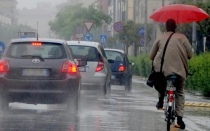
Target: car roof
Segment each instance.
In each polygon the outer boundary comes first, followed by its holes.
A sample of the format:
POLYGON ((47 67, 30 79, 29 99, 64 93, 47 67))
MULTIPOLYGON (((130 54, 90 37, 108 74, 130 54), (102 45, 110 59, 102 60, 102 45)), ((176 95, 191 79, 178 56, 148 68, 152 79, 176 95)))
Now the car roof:
POLYGON ((38 41, 37 38, 19 38, 17 39, 13 39, 12 38, 11 43, 18 42, 33 42, 31 41, 36 42, 45 42, 60 43, 66 43, 66 41, 64 40, 58 39, 44 38, 38 38, 38 41))
POLYGON ((124 50, 110 48, 106 48, 103 50, 115 51, 120 52, 124 54, 126 53, 123 51, 124 50))
POLYGON ((76 45, 89 46, 96 47, 96 48, 101 44, 97 42, 81 41, 67 41, 67 44, 70 45, 76 45))

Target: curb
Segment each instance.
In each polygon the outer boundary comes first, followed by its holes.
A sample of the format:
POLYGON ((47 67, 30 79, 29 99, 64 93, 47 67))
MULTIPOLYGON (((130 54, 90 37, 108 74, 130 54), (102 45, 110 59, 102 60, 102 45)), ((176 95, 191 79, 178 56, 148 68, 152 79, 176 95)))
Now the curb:
MULTIPOLYGON (((204 102, 196 102, 186 101, 184 105, 186 106, 193 107, 205 107, 210 108, 210 103, 204 102)), ((135 79, 137 79, 145 81, 148 79, 143 77, 134 76, 135 79)))
POLYGON ((206 107, 210 108, 210 103, 200 102, 185 102, 185 106, 189 106, 200 107, 206 107))

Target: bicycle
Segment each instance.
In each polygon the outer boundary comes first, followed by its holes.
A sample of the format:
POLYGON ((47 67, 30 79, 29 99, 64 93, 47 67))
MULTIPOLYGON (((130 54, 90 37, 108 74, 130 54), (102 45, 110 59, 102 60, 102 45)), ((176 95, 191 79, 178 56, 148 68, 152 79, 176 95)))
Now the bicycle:
POLYGON ((178 77, 177 75, 170 75, 172 76, 168 76, 167 79, 167 85, 165 97, 165 103, 164 101, 165 105, 164 111, 165 115, 165 120, 167 123, 167 131, 170 131, 170 127, 173 122, 174 122, 176 117, 175 110, 175 97, 176 91, 175 82, 177 81, 178 77))

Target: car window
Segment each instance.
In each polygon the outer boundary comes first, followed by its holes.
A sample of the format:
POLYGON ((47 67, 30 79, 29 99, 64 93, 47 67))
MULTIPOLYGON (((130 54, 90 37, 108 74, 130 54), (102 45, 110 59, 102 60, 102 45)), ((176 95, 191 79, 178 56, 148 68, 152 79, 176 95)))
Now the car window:
POLYGON ((122 61, 124 61, 124 57, 123 57, 122 53, 115 51, 113 51, 105 50, 106 55, 108 60, 122 61))
POLYGON ((86 59, 88 61, 98 61, 100 55, 99 54, 96 48, 95 47, 87 46, 75 45, 71 45, 69 46, 72 51, 72 52, 74 59, 86 59))
POLYGON ((39 56, 45 59, 57 59, 66 58, 66 54, 64 49, 62 45, 62 44, 49 43, 45 42, 41 43, 23 42, 24 43, 17 42, 19 43, 12 43, 7 54, 8 57, 17 58, 28 58, 24 56, 39 56))

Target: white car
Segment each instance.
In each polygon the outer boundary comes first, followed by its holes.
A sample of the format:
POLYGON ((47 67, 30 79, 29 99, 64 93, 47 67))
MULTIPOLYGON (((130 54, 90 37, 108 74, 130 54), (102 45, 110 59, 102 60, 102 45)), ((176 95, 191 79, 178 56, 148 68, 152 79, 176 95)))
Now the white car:
POLYGON ((69 47, 73 54, 75 61, 79 60, 78 59, 87 61, 87 65, 82 67, 79 67, 80 73, 82 78, 81 79, 82 89, 98 89, 102 91, 104 95, 110 92, 111 88, 111 70, 108 62, 106 56, 103 46, 99 43, 98 42, 78 41, 67 41, 67 43, 69 47))

